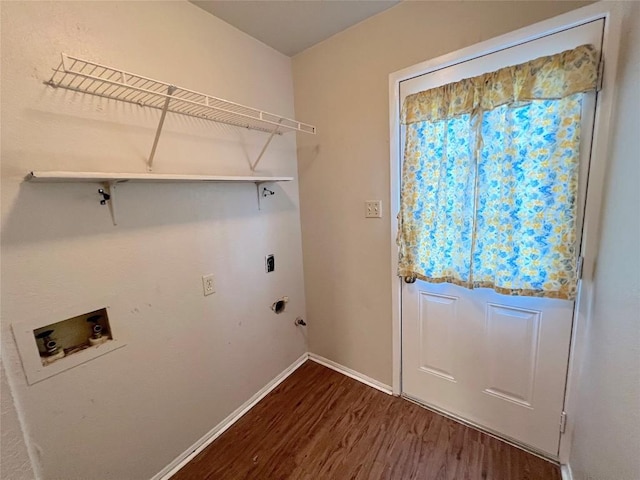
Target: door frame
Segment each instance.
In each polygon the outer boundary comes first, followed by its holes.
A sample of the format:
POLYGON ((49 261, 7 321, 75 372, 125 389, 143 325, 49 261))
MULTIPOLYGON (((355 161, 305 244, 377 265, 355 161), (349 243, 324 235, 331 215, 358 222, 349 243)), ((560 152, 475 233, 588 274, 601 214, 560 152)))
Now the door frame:
POLYGON ((582 358, 586 343, 585 331, 591 315, 593 296, 593 274, 598 252, 600 216, 605 176, 607 168, 611 137, 610 127, 616 95, 615 90, 622 17, 616 5, 599 2, 564 14, 400 70, 389 75, 390 149, 390 206, 392 313, 392 390, 394 395, 401 395, 402 371, 401 299, 402 279, 397 275, 398 255, 396 240, 400 202, 400 148, 399 127, 400 109, 399 88, 402 81, 533 40, 599 19, 605 20, 602 54, 605 61, 602 76, 603 87, 597 96, 590 164, 581 248, 583 259, 583 271, 575 304, 564 405, 566 416, 566 427, 560 441, 559 459, 561 464, 568 464, 573 432, 576 407, 576 395, 582 358))

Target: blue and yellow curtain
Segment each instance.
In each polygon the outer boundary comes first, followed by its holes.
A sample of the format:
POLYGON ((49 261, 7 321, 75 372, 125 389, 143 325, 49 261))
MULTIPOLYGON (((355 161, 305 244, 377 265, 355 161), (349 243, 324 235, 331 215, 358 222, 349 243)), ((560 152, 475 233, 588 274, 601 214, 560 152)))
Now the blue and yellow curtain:
POLYGON ((590 44, 578 48, 408 96, 403 104, 402 121, 406 126, 398 239, 399 251, 399 276, 413 276, 431 282, 449 282, 469 288, 492 288, 503 294, 574 299, 576 292, 577 235, 576 231, 581 110, 583 93, 596 88, 598 67, 598 53, 590 44))

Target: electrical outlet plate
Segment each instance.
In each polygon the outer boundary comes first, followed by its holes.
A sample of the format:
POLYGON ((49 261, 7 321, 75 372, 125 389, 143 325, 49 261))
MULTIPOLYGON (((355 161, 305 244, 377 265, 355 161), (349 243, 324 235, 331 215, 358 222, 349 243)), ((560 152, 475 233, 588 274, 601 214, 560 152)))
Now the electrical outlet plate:
POLYGON ((382 218, 381 205, 381 200, 370 200, 365 202, 365 218, 382 218))
POLYGON ((205 275, 202 277, 203 289, 203 295, 206 296, 215 293, 214 275, 212 274, 207 274, 209 275, 205 275))
POLYGON ((275 269, 275 256, 272 254, 268 254, 270 255, 265 256, 265 269, 266 273, 270 273, 274 271, 275 269))

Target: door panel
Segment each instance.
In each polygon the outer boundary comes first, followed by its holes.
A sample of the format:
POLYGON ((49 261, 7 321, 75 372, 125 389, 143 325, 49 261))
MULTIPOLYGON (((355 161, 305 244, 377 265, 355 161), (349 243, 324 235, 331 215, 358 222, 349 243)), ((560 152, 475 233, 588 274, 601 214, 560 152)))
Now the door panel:
MULTIPOLYGON (((490 289, 470 290, 450 284, 433 284, 418 280, 412 284, 402 283, 402 391, 404 395, 465 419, 499 435, 525 445, 550 457, 557 457, 560 436, 559 425, 563 405, 567 365, 573 317, 574 302, 565 300, 501 295, 490 289)), ((485 56, 471 60, 402 82, 400 86, 400 100, 404 100, 407 95, 542 56, 557 53, 589 42, 600 49, 604 20, 599 20, 485 56)), ((580 180, 579 233, 585 197, 595 95, 587 95, 583 104, 580 180)), ((400 138, 404 141, 404 129, 401 125, 400 138)))
POLYGON ((487 385, 484 392, 504 400, 513 402, 523 406, 532 407, 534 383, 537 366, 538 345, 541 311, 521 309, 499 304, 488 304, 486 317, 487 385))
POLYGON ((420 345, 419 349, 420 359, 420 367, 423 371, 455 382, 454 369, 453 343, 455 340, 455 327, 458 323, 457 314, 457 298, 449 296, 437 295, 426 292, 420 292, 420 345))

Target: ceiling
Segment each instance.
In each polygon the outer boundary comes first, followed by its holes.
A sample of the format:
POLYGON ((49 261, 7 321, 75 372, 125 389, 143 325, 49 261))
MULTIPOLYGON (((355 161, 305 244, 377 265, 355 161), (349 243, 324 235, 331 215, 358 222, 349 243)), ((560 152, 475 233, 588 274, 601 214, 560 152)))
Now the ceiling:
POLYGON ((189 0, 194 4, 257 39, 288 56, 292 56, 367 18, 396 5, 401 0, 285 0, 239 0, 211 1, 189 0))

